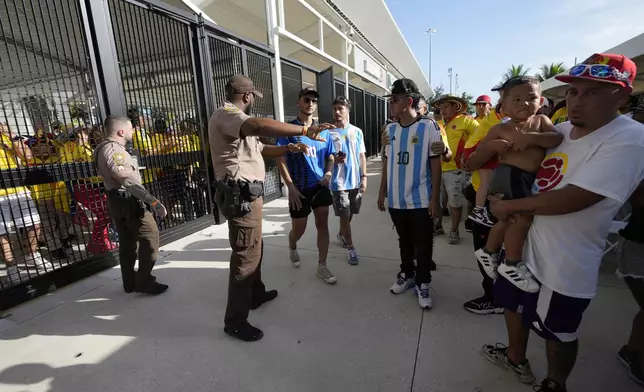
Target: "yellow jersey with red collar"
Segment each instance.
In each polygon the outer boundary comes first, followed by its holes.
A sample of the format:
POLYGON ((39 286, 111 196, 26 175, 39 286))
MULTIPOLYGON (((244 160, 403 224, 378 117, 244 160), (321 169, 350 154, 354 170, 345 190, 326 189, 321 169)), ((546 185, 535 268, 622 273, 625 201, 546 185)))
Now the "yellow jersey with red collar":
MULTIPOLYGON (((469 157, 478 147, 481 141, 493 126, 501 122, 502 118, 493 109, 488 115, 479 122, 479 126, 474 133, 471 134, 464 147, 464 160, 466 161, 469 157)), ((480 176, 478 170, 472 172, 471 181, 473 187, 477 192, 480 185, 480 176)), ((491 169, 494 167, 489 167, 487 163, 484 168, 491 169)), ((496 159, 492 162, 496 164, 496 159)))
POLYGON ((463 153, 466 141, 469 139, 470 135, 475 132, 479 125, 478 121, 468 115, 463 114, 459 114, 449 120, 445 120, 444 127, 446 133, 446 137, 449 147, 453 154, 452 159, 448 162, 442 162, 442 171, 450 171, 459 169, 460 165, 460 159, 463 153))

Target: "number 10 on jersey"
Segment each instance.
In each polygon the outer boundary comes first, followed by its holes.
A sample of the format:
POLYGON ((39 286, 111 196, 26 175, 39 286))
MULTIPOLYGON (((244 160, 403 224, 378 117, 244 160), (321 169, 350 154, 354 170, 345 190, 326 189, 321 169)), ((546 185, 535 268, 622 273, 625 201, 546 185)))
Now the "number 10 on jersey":
POLYGON ((401 152, 398 152, 397 154, 398 160, 397 164, 400 165, 408 165, 409 163, 409 156, 410 156, 409 152, 405 151, 401 152))

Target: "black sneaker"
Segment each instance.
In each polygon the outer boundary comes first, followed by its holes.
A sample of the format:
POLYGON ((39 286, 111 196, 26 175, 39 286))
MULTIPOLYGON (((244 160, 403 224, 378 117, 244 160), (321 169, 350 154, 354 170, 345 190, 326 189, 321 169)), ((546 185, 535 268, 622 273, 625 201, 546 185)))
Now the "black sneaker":
POLYGON ((226 327, 224 328, 224 332, 230 336, 239 340, 246 342, 254 342, 260 340, 264 336, 263 332, 259 329, 253 326, 250 323, 246 322, 245 323, 236 328, 226 327))
POLYGON ((533 386, 533 390, 536 392, 567 392, 567 389, 555 381, 553 380, 548 379, 544 379, 541 384, 542 385, 537 385, 533 386))
POLYGON ((61 248, 51 251, 50 255, 51 253, 52 258, 59 260, 67 259, 69 257, 68 256, 65 251, 64 248, 61 247, 61 248))
POLYGON ((465 221, 464 223, 464 227, 466 232, 471 233, 473 232, 473 223, 468 217, 465 221))
POLYGON ((640 359, 641 358, 635 352, 631 358, 631 362, 629 368, 629 375, 634 381, 643 386, 644 386, 644 373, 640 359))
POLYGON ((504 308, 495 305, 488 299, 484 296, 464 303, 463 307, 467 310, 473 313, 481 315, 496 314, 504 314, 504 308))
POLYGON ((276 290, 271 290, 263 293, 263 294, 260 298, 256 300, 251 302, 251 307, 249 309, 254 310, 258 309, 261 305, 274 299, 278 296, 278 291, 276 290))
POLYGON ((628 368, 630 368, 632 361, 633 358, 635 354, 634 350, 632 350, 625 345, 624 344, 618 353, 618 358, 622 364, 628 368))
POLYGON ((151 280, 150 283, 143 285, 137 285, 135 289, 137 293, 156 295, 160 294, 166 291, 169 286, 167 285, 156 282, 156 280, 151 280))

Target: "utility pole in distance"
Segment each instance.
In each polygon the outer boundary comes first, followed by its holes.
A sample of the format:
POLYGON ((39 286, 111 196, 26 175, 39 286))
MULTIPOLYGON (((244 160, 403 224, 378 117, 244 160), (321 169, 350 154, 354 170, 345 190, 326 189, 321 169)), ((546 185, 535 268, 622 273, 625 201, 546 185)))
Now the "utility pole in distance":
POLYGON ((448 75, 450 82, 449 90, 450 96, 452 93, 452 67, 448 68, 448 75))
POLYGON ((438 31, 432 27, 425 32, 429 35, 429 60, 428 75, 430 87, 432 84, 432 35, 438 31))

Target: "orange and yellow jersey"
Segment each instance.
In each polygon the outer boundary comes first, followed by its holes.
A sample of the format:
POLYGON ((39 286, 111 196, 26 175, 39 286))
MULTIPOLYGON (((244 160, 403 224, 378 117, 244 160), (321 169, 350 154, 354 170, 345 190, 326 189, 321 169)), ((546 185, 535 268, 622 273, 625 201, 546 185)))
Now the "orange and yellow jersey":
MULTIPOLYGON (((0 137, 0 169, 16 169, 19 167, 17 158, 14 150, 13 143, 11 139, 8 135, 2 134, 0 137)), ((20 186, 18 187, 0 189, 0 197, 1 197, 21 192, 26 192, 27 188, 20 186)))
MULTIPOLYGON (((31 198, 37 202, 44 202, 48 200, 53 200, 56 209, 68 213, 70 212, 70 199, 68 190, 64 181, 58 181, 50 183, 30 185, 28 187, 31 192, 31 198)), ((43 160, 35 157, 29 162, 29 166, 51 165, 60 162, 59 157, 51 157, 43 160)))
POLYGON ((452 157, 449 162, 442 162, 442 171, 449 171, 459 169, 460 163, 460 159, 463 153, 465 145, 471 134, 475 132, 479 125, 478 121, 468 115, 463 114, 459 114, 449 120, 445 120, 444 127, 446 134, 449 147, 452 152, 452 157))
POLYGON ((553 115, 551 119, 552 123, 555 125, 568 121, 568 118, 567 107, 563 107, 559 109, 553 114, 553 115))
MULTIPOLYGON (((84 145, 82 146, 77 143, 73 141, 69 141, 62 144, 59 148, 60 162, 65 163, 93 162, 93 150, 88 146, 84 145)), ((103 181, 101 176, 95 176, 84 179, 90 181, 93 183, 99 183, 103 181)))
MULTIPOLYGON (((476 150, 491 128, 495 125, 501 122, 502 118, 493 109, 489 115, 479 121, 479 126, 473 134, 469 138, 465 144, 464 149, 464 160, 467 161, 472 153, 476 150)), ((480 185, 480 176, 478 170, 472 172, 471 181, 473 187, 477 192, 480 185)), ((496 158, 494 160, 487 164, 482 168, 491 169, 496 165, 496 158)))

